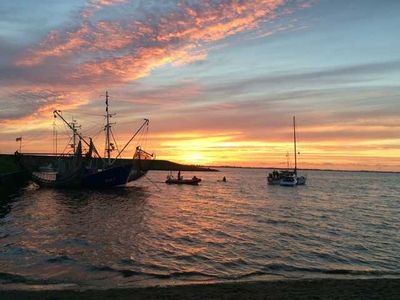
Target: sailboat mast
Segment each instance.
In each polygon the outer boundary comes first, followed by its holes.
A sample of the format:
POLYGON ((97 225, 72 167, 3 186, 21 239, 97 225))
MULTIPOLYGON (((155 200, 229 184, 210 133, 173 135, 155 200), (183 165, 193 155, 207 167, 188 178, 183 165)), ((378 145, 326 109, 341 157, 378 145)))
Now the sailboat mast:
POLYGON ((109 98, 108 91, 106 91, 106 131, 106 147, 107 160, 108 164, 110 164, 111 156, 110 137, 110 129, 111 125, 110 123, 109 104, 109 98))
POLYGON ((293 121, 294 137, 294 148, 295 164, 294 172, 297 176, 297 154, 296 141, 297 143, 296 138, 296 129, 295 116, 293 116, 293 121))

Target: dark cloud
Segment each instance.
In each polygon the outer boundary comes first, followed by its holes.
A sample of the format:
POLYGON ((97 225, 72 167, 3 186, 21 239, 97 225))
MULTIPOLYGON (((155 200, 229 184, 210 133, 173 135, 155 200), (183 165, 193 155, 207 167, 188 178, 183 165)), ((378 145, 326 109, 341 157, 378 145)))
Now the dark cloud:
POLYGON ((53 106, 58 103, 62 104, 62 101, 65 100, 66 92, 56 92, 52 90, 43 90, 39 89, 35 91, 31 90, 20 90, 12 92, 2 97, 4 97, 0 103, 0 121, 3 119, 9 120, 18 119, 30 116, 39 110, 40 108, 48 106, 53 106))
POLYGON ((304 70, 300 72, 296 72, 283 74, 270 74, 247 79, 242 79, 237 81, 233 80, 229 80, 224 83, 210 87, 209 92, 221 93, 225 94, 234 95, 251 92, 255 89, 262 87, 268 90, 276 88, 285 89, 295 88, 298 86, 313 85, 317 88, 322 85, 330 85, 339 84, 343 85, 355 83, 371 82, 391 73, 400 73, 400 61, 388 61, 381 62, 348 66, 342 66, 331 69, 313 71, 304 70))

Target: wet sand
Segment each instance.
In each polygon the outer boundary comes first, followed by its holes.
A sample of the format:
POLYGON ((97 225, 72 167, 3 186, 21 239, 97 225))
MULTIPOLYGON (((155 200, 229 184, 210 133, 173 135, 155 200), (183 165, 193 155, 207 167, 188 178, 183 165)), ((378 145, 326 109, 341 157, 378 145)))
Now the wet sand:
POLYGON ((57 299, 61 300, 66 299, 144 299, 148 300, 155 299, 204 299, 208 300, 215 299, 400 299, 400 279, 313 279, 311 280, 302 280, 243 282, 188 285, 161 287, 137 288, 127 289, 93 290, 80 291, 66 290, 36 291, 8 291, 0 290, 0 299, 4 300, 9 299, 57 299))

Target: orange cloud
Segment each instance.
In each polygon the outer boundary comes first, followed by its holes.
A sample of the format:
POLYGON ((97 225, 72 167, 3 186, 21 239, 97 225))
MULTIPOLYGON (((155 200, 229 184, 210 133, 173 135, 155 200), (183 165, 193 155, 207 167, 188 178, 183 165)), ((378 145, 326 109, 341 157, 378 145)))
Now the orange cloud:
POLYGON ((104 7, 122 4, 130 0, 88 0, 87 2, 88 7, 83 10, 80 15, 84 18, 88 18, 92 16, 95 12, 96 11, 104 7))
MULTIPOLYGON (((279 8, 285 4, 285 0, 262 0, 249 2, 233 1, 222 1, 217 4, 211 1, 203 1, 195 7, 180 1, 173 10, 161 15, 156 19, 148 18, 143 20, 127 18, 114 21, 103 21, 93 22, 85 19, 77 28, 63 32, 57 30, 50 33, 38 48, 32 50, 18 61, 19 65, 31 66, 42 63, 47 59, 52 57, 69 60, 75 67, 70 77, 74 78, 88 76, 100 77, 99 80, 106 76, 115 76, 113 82, 132 80, 145 76, 154 68, 167 63, 183 64, 205 59, 207 55, 206 50, 201 48, 206 44, 217 41, 244 31, 256 28, 260 23, 273 20, 279 13, 279 8)), ((100 4, 107 5, 124 3, 127 1, 96 1, 100 4)))

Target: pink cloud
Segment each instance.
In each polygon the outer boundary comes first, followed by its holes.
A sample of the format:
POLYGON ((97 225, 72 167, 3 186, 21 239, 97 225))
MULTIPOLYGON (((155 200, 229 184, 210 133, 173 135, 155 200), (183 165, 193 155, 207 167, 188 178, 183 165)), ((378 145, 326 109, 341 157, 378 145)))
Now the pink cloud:
MULTIPOLYGON (((204 60, 207 56, 207 52, 202 46, 215 42, 244 31, 255 29, 263 22, 271 21, 279 15, 279 9, 285 5, 285 0, 265 0, 245 2, 223 0, 218 2, 203 1, 199 4, 191 6, 185 2, 178 2, 176 6, 163 14, 156 16, 150 14, 141 20, 127 17, 111 21, 97 21, 85 19, 76 27, 64 31, 56 30, 50 33, 40 45, 33 49, 18 61, 19 65, 32 66, 43 63, 52 58, 66 60, 74 67, 71 71, 70 78, 96 77, 100 80, 112 77, 115 83, 121 83, 148 75, 151 70, 167 63, 180 64, 191 63, 197 60, 204 60)), ((104 5, 117 5, 127 1, 96 1, 104 5)))
MULTIPOLYGON (((272 0, 244 1, 228 0, 195 2, 185 1, 178 1, 172 5, 163 3, 165 10, 154 14, 151 4, 146 10, 145 1, 141 5, 141 16, 135 16, 129 12, 138 3, 128 0, 90 0, 86 9, 87 14, 76 24, 63 29, 54 29, 37 45, 28 50, 15 64, 22 74, 12 82, 16 85, 23 82, 24 89, 29 89, 29 82, 31 81, 33 93, 36 88, 47 90, 52 89, 56 91, 72 91, 82 93, 102 87, 106 81, 108 88, 124 85, 126 83, 149 75, 152 70, 169 63, 173 66, 189 64, 207 59, 209 45, 241 32, 258 28, 260 24, 273 20, 282 13, 288 13, 285 8, 286 0, 272 0), (128 13, 118 11, 117 17, 98 20, 94 13, 100 10, 119 8, 128 13)), ((68 105, 69 101, 67 97, 61 104, 68 105)), ((274 34, 270 30, 267 34, 274 34)))

